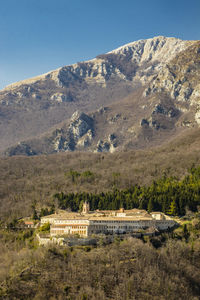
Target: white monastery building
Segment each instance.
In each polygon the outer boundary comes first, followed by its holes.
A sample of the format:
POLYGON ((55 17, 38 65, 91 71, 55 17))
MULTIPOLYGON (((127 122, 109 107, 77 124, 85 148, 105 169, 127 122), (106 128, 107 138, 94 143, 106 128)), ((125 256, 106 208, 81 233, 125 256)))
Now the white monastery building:
POLYGON ((166 230, 175 226, 176 222, 169 217, 160 212, 154 212, 149 214, 144 210, 133 209, 129 210, 124 210, 122 207, 120 210, 90 211, 89 204, 85 202, 83 205, 83 209, 81 213, 63 211, 47 216, 41 218, 41 225, 45 223, 50 223, 50 236, 73 235, 78 235, 82 237, 86 237, 90 236, 94 234, 115 234, 132 233, 137 232, 144 229, 151 228, 162 230, 166 230))

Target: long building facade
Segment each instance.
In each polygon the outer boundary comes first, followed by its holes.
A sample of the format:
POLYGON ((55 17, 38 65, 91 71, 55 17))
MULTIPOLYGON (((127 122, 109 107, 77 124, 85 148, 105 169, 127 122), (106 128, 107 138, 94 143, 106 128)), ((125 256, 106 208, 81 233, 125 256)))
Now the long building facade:
POLYGON ((89 203, 84 203, 82 212, 80 213, 62 211, 62 212, 52 215, 46 216, 41 218, 41 224, 50 222, 50 235, 52 236, 75 235, 83 237, 87 237, 91 236, 95 234, 114 234, 133 233, 137 232, 151 228, 159 230, 166 230, 175 226, 176 222, 167 216, 162 213, 157 212, 149 214, 144 210, 133 209, 131 210, 125 210, 122 208, 116 211, 98 211, 100 210, 93 211, 89 211, 89 203))

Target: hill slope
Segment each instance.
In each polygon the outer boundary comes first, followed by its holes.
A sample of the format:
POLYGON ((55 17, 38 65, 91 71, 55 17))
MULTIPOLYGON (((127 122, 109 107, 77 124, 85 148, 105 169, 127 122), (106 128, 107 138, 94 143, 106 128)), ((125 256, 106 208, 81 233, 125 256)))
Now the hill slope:
MULTIPOLYGON (((160 102, 159 95, 153 96, 149 99, 142 96, 143 88, 147 87, 166 66, 170 62, 182 51, 187 51, 191 45, 195 45, 195 41, 183 41, 174 38, 156 37, 148 40, 142 40, 128 44, 92 60, 64 67, 40 76, 11 85, 0 92, 0 150, 2 151, 11 146, 36 137, 40 139, 40 135, 54 136, 55 129, 62 130, 63 122, 68 125, 73 114, 77 109, 80 113, 84 113, 90 116, 95 115, 93 122, 95 129, 93 135, 94 140, 91 144, 91 149, 86 146, 85 150, 100 151, 113 151, 113 146, 106 146, 108 137, 120 128, 125 127, 119 134, 125 138, 118 137, 118 150, 144 147, 144 140, 150 141, 156 128, 167 129, 166 131, 173 129, 180 116, 179 110, 168 95, 160 102), (126 102, 122 99, 130 95, 128 102, 132 103, 131 111, 133 112, 132 123, 128 120, 130 127, 126 126, 126 120, 120 123, 116 119, 114 127, 110 122, 106 127, 111 129, 106 131, 107 136, 101 136, 102 126, 105 122, 97 117, 100 107, 109 106, 111 111, 116 110, 118 115, 126 102), (132 130, 133 134, 124 136, 124 132, 130 132, 132 130), (152 121, 153 128, 147 128, 152 121)), ((37 144, 43 144, 37 149, 32 149, 33 142, 24 142, 13 149, 6 151, 8 155, 23 153, 28 155, 32 154, 51 153, 57 150, 50 144, 45 143, 43 137, 40 143, 37 139, 37 144)), ((58 151, 79 150, 79 147, 65 148, 60 147, 58 151)), ((144 95, 149 94, 145 91, 144 95)))
POLYGON ((50 205, 53 200, 53 195, 58 192, 70 193, 71 192, 86 192, 93 193, 112 190, 116 186, 120 189, 128 188, 136 184, 144 185, 149 184, 153 181, 161 177, 164 171, 167 176, 176 176, 181 179, 193 165, 200 166, 200 132, 198 128, 196 129, 189 129, 186 134, 181 134, 174 140, 166 142, 163 146, 144 150, 111 153, 87 153, 75 152, 61 153, 50 155, 43 155, 30 157, 16 156, 4 158, 0 158, 0 218, 5 220, 17 216, 25 216, 32 213, 32 206, 35 202, 38 207, 50 205), (89 171, 93 174, 92 178, 83 176, 78 177, 73 183, 70 171, 82 173, 89 171))

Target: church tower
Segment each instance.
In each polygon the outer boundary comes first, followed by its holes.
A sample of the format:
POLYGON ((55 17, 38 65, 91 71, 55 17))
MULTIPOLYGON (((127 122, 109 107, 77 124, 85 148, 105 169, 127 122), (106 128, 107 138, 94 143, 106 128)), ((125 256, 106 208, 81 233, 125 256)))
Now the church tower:
POLYGON ((85 214, 89 213, 90 209, 89 203, 85 201, 83 204, 82 213, 85 214))

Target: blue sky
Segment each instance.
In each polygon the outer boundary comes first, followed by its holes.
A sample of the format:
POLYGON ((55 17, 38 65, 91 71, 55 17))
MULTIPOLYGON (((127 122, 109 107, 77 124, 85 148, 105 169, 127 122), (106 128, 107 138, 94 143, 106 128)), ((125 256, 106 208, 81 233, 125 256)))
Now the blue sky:
POLYGON ((44 73, 62 66, 93 58, 97 55, 111 50, 129 42, 159 35, 172 36, 184 39, 200 39, 200 0, 126 0, 15 0, 0 0, 0 89, 10 83, 44 73))

